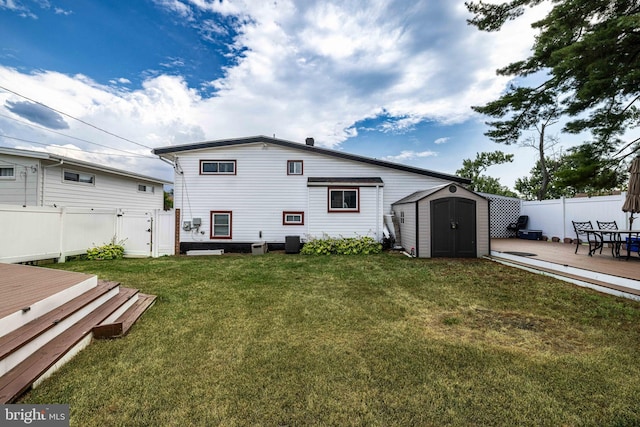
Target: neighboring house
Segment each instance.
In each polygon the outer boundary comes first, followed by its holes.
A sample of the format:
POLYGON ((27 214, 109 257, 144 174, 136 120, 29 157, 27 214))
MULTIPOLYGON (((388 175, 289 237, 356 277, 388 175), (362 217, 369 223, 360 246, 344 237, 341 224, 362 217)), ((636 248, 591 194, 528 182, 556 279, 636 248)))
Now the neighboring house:
POLYGON ((391 229, 392 204, 413 193, 450 183, 468 184, 469 180, 456 176, 316 147, 311 137, 303 144, 262 136, 213 141, 156 148, 154 153, 174 164, 175 169, 174 202, 177 223, 182 225, 179 232, 180 252, 195 249, 216 249, 232 247, 245 250, 253 243, 266 241, 272 249, 284 247, 288 236, 300 236, 301 240, 328 235, 336 237, 370 236, 380 241, 385 231, 385 225, 391 229))
POLYGON ((168 181, 149 177, 126 171, 47 153, 5 148, 0 148, 0 204, 5 205, 99 208, 115 208, 147 210, 152 209, 163 209, 163 189, 165 184, 173 184, 168 181))

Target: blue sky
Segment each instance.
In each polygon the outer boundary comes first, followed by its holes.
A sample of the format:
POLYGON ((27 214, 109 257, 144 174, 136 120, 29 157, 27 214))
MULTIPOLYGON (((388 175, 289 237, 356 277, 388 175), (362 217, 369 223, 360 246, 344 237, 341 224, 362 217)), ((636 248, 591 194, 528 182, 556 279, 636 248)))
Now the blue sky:
POLYGON ((264 134, 303 143, 305 138, 312 135, 320 146, 453 174, 465 158, 475 158, 476 152, 502 150, 517 155, 513 164, 491 168, 488 173, 511 187, 517 177, 526 176, 535 162, 536 150, 492 143, 483 135, 485 118, 472 113, 471 106, 483 104, 498 97, 510 80, 495 75, 495 69, 526 56, 535 35, 528 24, 545 13, 536 9, 498 33, 484 34, 465 24, 468 16, 463 0, 397 1, 389 0, 317 2, 286 0, 267 2, 215 0, 144 0, 128 1, 0 0, 0 85, 10 91, 0 89, 0 146, 41 150, 136 171, 161 178, 172 179, 171 167, 149 156, 149 147, 264 134), (36 105, 33 100, 51 107, 58 112, 36 105))

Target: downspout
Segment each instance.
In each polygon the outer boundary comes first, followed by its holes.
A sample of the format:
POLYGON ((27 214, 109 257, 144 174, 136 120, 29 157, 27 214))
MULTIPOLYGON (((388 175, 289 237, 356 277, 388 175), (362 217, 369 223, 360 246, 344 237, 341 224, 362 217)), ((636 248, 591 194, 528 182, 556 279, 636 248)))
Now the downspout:
MULTIPOLYGON (((416 258, 420 256, 420 230, 419 201, 416 201, 415 204, 415 256, 416 258)), ((431 250, 430 248, 429 253, 429 257, 432 257, 431 250)), ((430 240, 433 238, 431 232, 430 240)), ((428 243, 431 244, 431 242, 428 243)))
POLYGON ((28 184, 27 186, 28 178, 28 168, 27 166, 23 166, 24 168, 24 172, 22 172, 24 175, 24 202, 23 207, 26 207, 27 205, 27 200, 28 184))
POLYGON ((381 229, 380 225, 382 220, 381 214, 382 208, 380 205, 380 186, 376 184, 376 236, 378 241, 381 241, 381 229))

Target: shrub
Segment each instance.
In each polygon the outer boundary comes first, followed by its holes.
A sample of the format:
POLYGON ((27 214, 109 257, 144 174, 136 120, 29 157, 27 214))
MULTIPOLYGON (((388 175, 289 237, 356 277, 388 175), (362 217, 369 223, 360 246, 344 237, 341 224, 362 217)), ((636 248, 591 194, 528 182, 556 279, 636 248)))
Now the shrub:
POLYGON ((87 250, 87 259, 92 260, 101 260, 122 259, 124 254, 124 248, 121 243, 123 242, 116 243, 114 239, 108 244, 102 246, 96 247, 91 248, 87 250))
POLYGON ((371 237, 368 236, 355 238, 334 238, 328 237, 321 239, 313 239, 304 244, 300 254, 311 255, 325 255, 334 254, 343 255, 376 254, 382 252, 382 245, 371 237))

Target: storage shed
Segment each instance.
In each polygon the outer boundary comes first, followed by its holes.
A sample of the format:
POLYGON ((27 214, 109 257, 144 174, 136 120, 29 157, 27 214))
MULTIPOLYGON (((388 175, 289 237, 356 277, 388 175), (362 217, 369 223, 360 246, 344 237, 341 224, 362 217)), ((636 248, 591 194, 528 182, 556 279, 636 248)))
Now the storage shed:
POLYGON ((399 230, 396 240, 407 251, 418 257, 426 258, 435 257, 482 257, 490 253, 490 220, 488 199, 455 183, 450 183, 414 193, 392 204, 392 208, 399 230))

